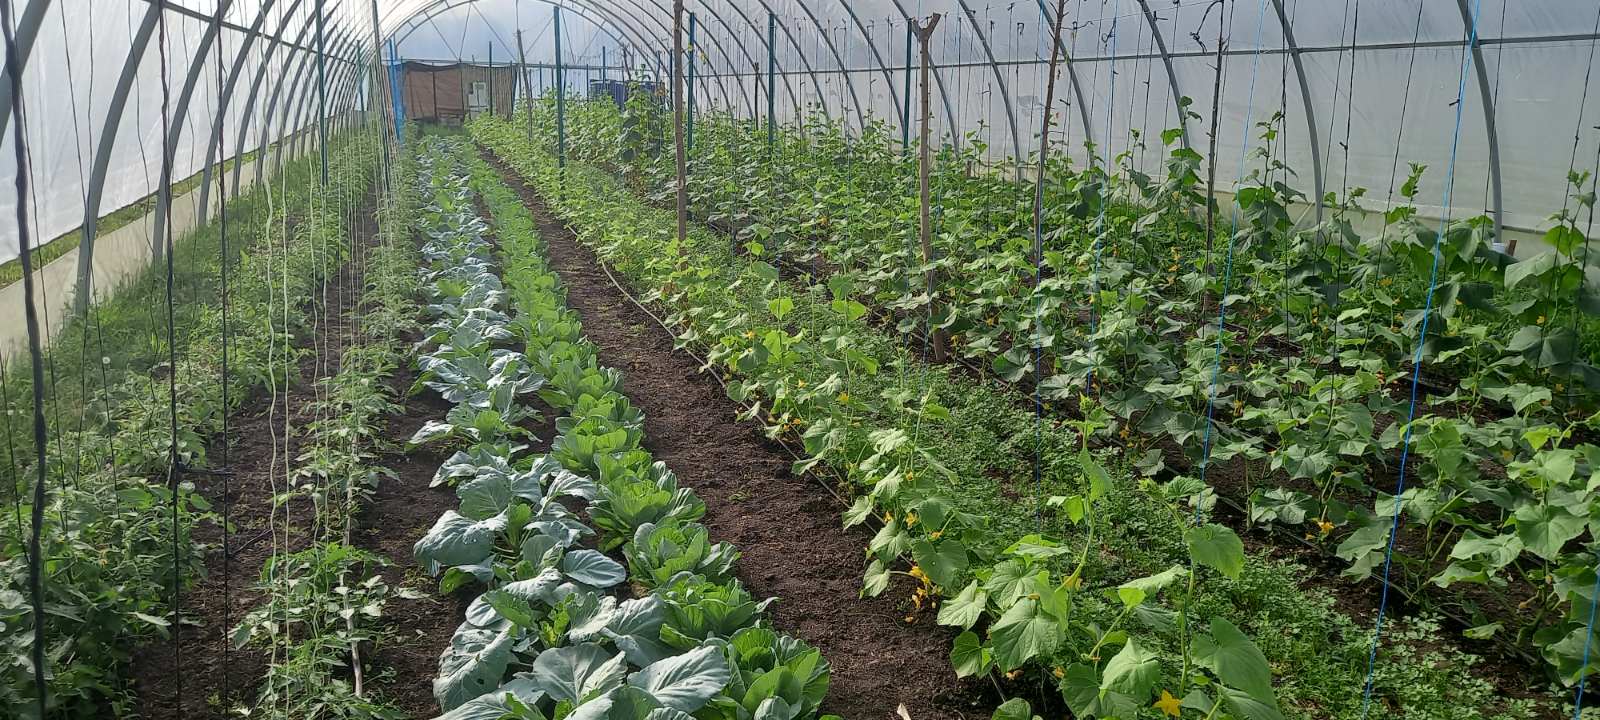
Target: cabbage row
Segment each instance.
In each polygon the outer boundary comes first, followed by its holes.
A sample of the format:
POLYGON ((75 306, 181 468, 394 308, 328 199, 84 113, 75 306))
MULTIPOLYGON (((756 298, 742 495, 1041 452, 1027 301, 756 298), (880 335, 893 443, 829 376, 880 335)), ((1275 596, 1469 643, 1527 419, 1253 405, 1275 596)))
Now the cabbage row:
POLYGON ((712 540, 697 521, 706 512, 703 502, 642 447, 643 415, 619 390, 620 372, 600 365, 543 254, 531 216, 483 163, 463 164, 470 151, 459 138, 429 138, 420 161, 422 184, 430 327, 419 356, 419 383, 456 404, 445 418, 428 423, 411 439, 414 444, 446 444, 457 449, 437 472, 434 483, 453 486, 460 499, 413 548, 418 562, 439 578, 442 592, 481 587, 440 661, 433 691, 448 719, 727 720, 815 719, 829 684, 830 667, 814 647, 770 629, 762 611, 773 600, 753 598, 732 574, 738 551, 712 540), (541 411, 523 400, 534 394, 555 414, 557 436, 546 454, 526 452, 541 411), (480 198, 495 218, 494 241, 474 205, 480 198))

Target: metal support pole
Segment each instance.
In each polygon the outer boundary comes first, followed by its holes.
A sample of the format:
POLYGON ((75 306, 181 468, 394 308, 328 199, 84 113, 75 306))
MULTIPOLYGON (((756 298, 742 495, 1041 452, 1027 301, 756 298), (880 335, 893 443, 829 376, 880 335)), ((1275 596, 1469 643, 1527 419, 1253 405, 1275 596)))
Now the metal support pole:
POLYGON ((697 16, 691 12, 688 16, 688 46, 687 69, 687 109, 685 140, 686 152, 692 151, 694 143, 694 127, 696 107, 695 83, 696 77, 696 59, 697 47, 696 43, 697 25, 697 16))
MULTIPOLYGON (((1467 35, 1472 40, 1469 49, 1472 54, 1481 103, 1482 103, 1489 157, 1491 190, 1493 203, 1494 242, 1505 243, 1507 254, 1514 256, 1517 245, 1516 237, 1507 239, 1503 232, 1503 198, 1500 153, 1496 117, 1495 96, 1491 91, 1486 65, 1477 33, 1473 32, 1473 19, 1466 0, 1458 0, 1458 8, 1461 14, 1467 35)), ((1450 209, 1444 207, 1444 212, 1448 213, 1450 209)))
POLYGON ((1159 52, 1164 65, 1181 133, 1181 140, 1183 149, 1190 149, 1190 142, 1187 124, 1188 120, 1188 111, 1182 101, 1184 97, 1180 91, 1171 57, 1163 35, 1160 30, 1158 19, 1146 0, 1137 0, 1150 28, 1154 42, 1159 52))
POLYGON ((683 27, 684 0, 673 0, 673 45, 671 69, 676 178, 676 200, 677 246, 678 254, 681 258, 685 251, 687 234, 687 192, 686 185, 687 173, 683 87, 683 27))
POLYGON ((488 44, 487 63, 488 67, 485 73, 488 80, 487 84, 488 100, 488 110, 490 115, 495 115, 494 74, 493 42, 491 40, 488 44))
POLYGON ((601 64, 600 75, 602 81, 608 80, 608 74, 607 70, 608 62, 608 48, 603 45, 600 49, 601 57, 601 64))
MULTIPOLYGON (((21 14, 14 34, 19 67, 25 68, 47 11, 51 4, 51 0, 35 0, 27 5, 21 14)), ((4 133, 11 119, 12 91, 9 72, 10 67, 0 68, 0 134, 4 133)))
POLYGON ((1284 35, 1284 39, 1290 50, 1290 56, 1294 66, 1301 91, 1304 113, 1306 117, 1308 144, 1312 157, 1314 191, 1313 204, 1316 222, 1321 224, 1324 213, 1324 184, 1320 142, 1318 138, 1317 122, 1300 50, 1295 40, 1292 27, 1284 8, 1282 0, 1272 0, 1284 35))
POLYGON ((558 152, 558 168, 564 172, 566 164, 565 103, 565 88, 563 63, 562 42, 561 7, 558 5, 553 7, 553 20, 555 39, 555 79, 557 95, 557 130, 558 152))
POLYGON ((776 15, 769 12, 767 47, 768 53, 767 91, 767 147, 769 159, 772 155, 776 141, 775 87, 776 79, 776 55, 775 51, 776 37, 776 15))
POLYGON ((533 140, 533 98, 531 78, 526 68, 525 47, 522 32, 519 26, 515 33, 519 57, 519 73, 525 89, 525 99, 524 99, 527 134, 530 145, 533 140))
POLYGON ((902 143, 903 153, 910 154, 910 129, 912 100, 911 96, 912 88, 912 48, 914 36, 914 30, 912 23, 908 20, 905 34, 904 93, 904 100, 902 118, 902 143))
POLYGON ((327 136, 327 100, 325 28, 325 15, 322 0, 317 0, 314 11, 317 17, 316 27, 318 90, 319 113, 318 124, 322 187, 326 188, 329 183, 327 136))

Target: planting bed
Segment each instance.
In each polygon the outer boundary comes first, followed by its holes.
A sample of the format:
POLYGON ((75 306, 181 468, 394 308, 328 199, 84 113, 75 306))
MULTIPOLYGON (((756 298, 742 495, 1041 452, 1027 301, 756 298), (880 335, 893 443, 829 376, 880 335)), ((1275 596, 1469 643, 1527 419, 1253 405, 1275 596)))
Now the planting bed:
POLYGON ((602 263, 550 214, 542 198, 497 160, 496 167, 529 207, 548 246, 551 264, 568 288, 568 302, 583 319, 602 362, 625 371, 623 388, 645 413, 646 446, 696 488, 709 506, 704 522, 714 534, 741 547, 740 575, 755 594, 780 598, 771 610, 775 626, 818 646, 834 667, 827 708, 846 717, 891 717, 902 704, 914 718, 955 718, 981 714, 983 699, 953 674, 944 657, 953 634, 909 613, 904 600, 915 581, 900 577, 891 595, 860 599, 858 575, 863 565, 861 550, 871 539, 870 533, 841 529, 837 516, 845 507, 814 479, 792 475, 790 453, 760 434, 757 427, 734 419, 741 408, 728 400, 721 386, 688 355, 674 350, 672 336, 613 283, 602 263))
MULTIPOLYGON (((856 271, 845 277, 790 276, 786 256, 806 257, 803 237, 769 238, 755 225, 735 237, 691 227, 688 246, 673 241, 671 213, 653 207, 671 195, 632 197, 633 187, 576 158, 590 158, 633 179, 635 170, 617 158, 653 158, 656 178, 664 156, 641 153, 628 131, 607 145, 604 125, 583 127, 564 170, 555 168, 550 105, 535 110, 535 142, 526 142, 523 129, 484 119, 472 131, 521 176, 534 179, 562 218, 670 327, 680 348, 689 348, 728 378, 728 394, 754 407, 767 435, 805 448, 797 468, 852 480, 838 487, 852 497, 845 524, 873 523, 863 594, 886 593, 898 567, 925 582, 909 598, 915 607, 937 606, 937 621, 963 630, 949 655, 960 675, 989 675, 1000 693, 1028 700, 1036 709, 1096 716, 1134 713, 1147 692, 1151 708, 1171 696, 1203 715, 1224 710, 1237 716, 1357 717, 1361 712, 1378 587, 1334 591, 1340 566, 1291 542, 1283 552, 1269 522, 1217 505, 1205 486, 1147 467, 1148 457, 1121 457, 1106 447, 1120 421, 1100 409, 1069 414, 1074 403, 1050 403, 1042 419, 1004 379, 928 363, 917 312, 893 312, 888 326, 873 318, 881 301, 859 291, 896 281, 856 271), (1273 673, 1272 689, 1240 687, 1254 671, 1192 654, 1220 642, 1238 646, 1240 661, 1255 653, 1273 673), (1184 696, 1183 685, 1163 678, 1195 663, 1227 688, 1222 697, 1184 696), (1011 585, 1019 567, 1043 570, 1031 602, 1011 585), (1212 619, 1174 636, 1190 614, 1212 619), (1152 673, 1128 679, 1129 662, 1152 673), (1095 650, 1119 647, 1114 658, 1095 650)), ((1372 678, 1375 699, 1396 713, 1421 717, 1540 717, 1558 710, 1539 674, 1515 671, 1523 661, 1493 648, 1449 637, 1464 626, 1442 621, 1426 607, 1394 602, 1372 678), (1475 654, 1487 647, 1496 661, 1487 664, 1475 654)), ((578 106, 576 118, 616 116, 612 105, 578 106)), ((696 175, 698 187, 727 191, 711 167, 696 175)), ((711 209, 712 226, 729 227, 727 204, 711 209)))

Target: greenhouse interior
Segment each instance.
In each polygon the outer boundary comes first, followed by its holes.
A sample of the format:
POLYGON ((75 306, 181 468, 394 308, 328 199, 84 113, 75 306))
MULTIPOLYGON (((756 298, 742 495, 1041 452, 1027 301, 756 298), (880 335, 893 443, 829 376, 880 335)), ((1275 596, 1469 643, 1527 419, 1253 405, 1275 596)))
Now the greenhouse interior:
POLYGON ((1591 680, 1600 664, 1600 259, 1591 265, 1600 161, 1600 2, 1587 0, 0 0, 0 381, 7 476, 0 504, 0 709, 14 719, 527 720, 1600 720, 1591 680))

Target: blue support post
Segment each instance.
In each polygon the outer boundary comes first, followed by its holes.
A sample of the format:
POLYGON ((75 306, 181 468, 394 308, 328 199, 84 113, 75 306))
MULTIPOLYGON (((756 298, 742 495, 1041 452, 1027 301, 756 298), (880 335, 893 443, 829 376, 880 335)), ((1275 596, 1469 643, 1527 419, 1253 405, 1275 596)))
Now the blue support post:
POLYGON ((395 44, 392 39, 388 42, 390 61, 389 65, 390 79, 390 86, 393 97, 395 136, 398 142, 404 143, 403 130, 403 123, 406 115, 403 90, 401 85, 403 78, 395 44))

